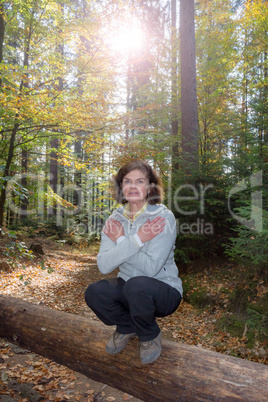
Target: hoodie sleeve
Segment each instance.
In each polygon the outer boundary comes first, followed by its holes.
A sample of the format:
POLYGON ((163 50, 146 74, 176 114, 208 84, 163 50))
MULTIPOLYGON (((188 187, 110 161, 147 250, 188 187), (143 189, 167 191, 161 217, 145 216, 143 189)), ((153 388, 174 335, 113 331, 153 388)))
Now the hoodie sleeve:
MULTIPOLYGON (((170 255, 173 250, 176 237, 176 222, 173 214, 171 213, 165 214, 162 215, 165 217, 166 223, 164 231, 159 234, 153 239, 145 243, 147 246, 140 249, 139 252, 129 257, 127 263, 130 269, 132 266, 136 271, 140 271, 140 275, 146 275, 144 276, 154 277, 162 269, 170 255)), ((172 256, 173 259, 173 253, 172 256)))
POLYGON ((136 241, 135 235, 131 235, 128 237, 124 237, 124 239, 117 244, 113 241, 102 231, 101 240, 101 244, 99 252, 97 257, 97 261, 98 267, 101 273, 106 274, 111 272, 115 269, 120 265, 139 252, 142 246, 136 241))

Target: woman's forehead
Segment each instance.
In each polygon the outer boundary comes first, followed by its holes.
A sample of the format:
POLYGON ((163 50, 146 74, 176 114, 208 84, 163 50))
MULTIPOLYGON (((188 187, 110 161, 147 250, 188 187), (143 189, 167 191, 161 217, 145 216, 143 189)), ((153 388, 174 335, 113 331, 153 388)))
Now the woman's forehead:
POLYGON ((124 176, 124 180, 125 178, 130 179, 146 179, 148 178, 146 173, 138 169, 134 169, 124 176))

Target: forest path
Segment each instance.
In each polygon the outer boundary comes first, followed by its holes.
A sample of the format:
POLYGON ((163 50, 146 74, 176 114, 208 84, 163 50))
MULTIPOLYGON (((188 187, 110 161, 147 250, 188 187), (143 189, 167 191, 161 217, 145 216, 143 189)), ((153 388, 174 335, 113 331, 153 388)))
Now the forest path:
MULTIPOLYGON (((98 270, 96 262, 96 248, 92 247, 91 255, 73 247, 64 246, 55 248, 52 244, 44 242, 45 258, 37 258, 26 264, 24 269, 19 267, 12 272, 2 273, 0 281, 1 293, 15 297, 50 308, 84 316, 91 320, 98 320, 95 315, 86 305, 84 301, 84 293, 88 284, 104 277, 98 270), (30 284, 26 286, 23 281, 30 279, 30 284), (20 280, 22 274, 24 279, 20 280)), ((6 402, 17 401, 25 402, 43 397, 48 401, 79 401, 83 402, 96 401, 122 401, 126 400, 139 401, 138 399, 100 383, 94 381, 78 373, 57 364, 47 359, 17 347, 1 339, 0 344, 0 399, 6 402)), ((237 338, 233 338, 228 334, 215 330, 215 323, 222 313, 221 308, 200 311, 194 308, 187 302, 183 301, 176 312, 169 317, 158 319, 164 338, 179 342, 183 342, 230 354, 234 350, 242 355, 247 355, 247 350, 243 342, 237 338)), ((107 276, 116 276, 115 271, 107 276)))

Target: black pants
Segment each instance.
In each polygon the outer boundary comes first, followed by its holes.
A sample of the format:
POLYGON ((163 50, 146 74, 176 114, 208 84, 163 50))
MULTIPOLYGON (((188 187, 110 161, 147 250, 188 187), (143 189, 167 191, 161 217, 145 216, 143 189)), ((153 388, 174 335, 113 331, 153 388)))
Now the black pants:
POLYGON ((181 300, 181 295, 176 289, 158 280, 144 276, 141 276, 132 278, 126 282, 121 278, 104 279, 89 285, 85 293, 85 300, 87 304, 95 313, 101 321, 107 325, 116 325, 119 333, 126 334, 135 332, 141 341, 148 341, 153 339, 159 334, 160 330, 156 321, 156 317, 164 317, 173 313, 179 305, 181 300))

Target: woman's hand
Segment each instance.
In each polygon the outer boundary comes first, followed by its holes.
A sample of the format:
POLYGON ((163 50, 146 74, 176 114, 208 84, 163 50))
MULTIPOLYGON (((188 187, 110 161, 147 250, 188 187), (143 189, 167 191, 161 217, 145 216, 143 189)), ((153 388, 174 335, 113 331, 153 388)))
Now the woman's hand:
POLYGON ((148 220, 145 224, 141 226, 137 233, 142 243, 151 240, 164 230, 164 226, 166 225, 165 220, 166 219, 159 216, 150 221, 148 218, 148 220))
POLYGON ((116 241, 120 236, 124 236, 124 229, 121 223, 118 221, 112 218, 111 218, 107 220, 103 229, 103 231, 112 241, 116 242, 116 241))

